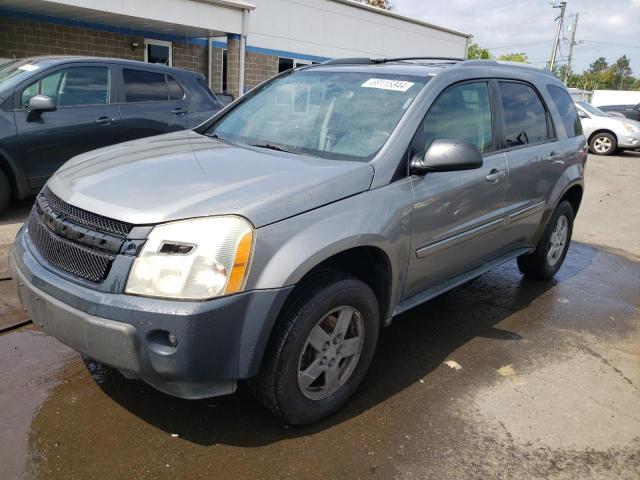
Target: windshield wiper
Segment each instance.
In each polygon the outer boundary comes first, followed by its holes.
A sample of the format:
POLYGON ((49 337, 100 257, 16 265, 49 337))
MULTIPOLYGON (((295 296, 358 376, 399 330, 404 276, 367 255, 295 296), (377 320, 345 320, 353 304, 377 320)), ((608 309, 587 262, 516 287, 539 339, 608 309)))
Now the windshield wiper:
POLYGON ((291 151, 284 148, 278 145, 274 144, 264 143, 266 144, 252 144, 252 146, 260 148, 270 149, 272 150, 284 152, 288 153, 292 153, 296 154, 298 152, 291 151))

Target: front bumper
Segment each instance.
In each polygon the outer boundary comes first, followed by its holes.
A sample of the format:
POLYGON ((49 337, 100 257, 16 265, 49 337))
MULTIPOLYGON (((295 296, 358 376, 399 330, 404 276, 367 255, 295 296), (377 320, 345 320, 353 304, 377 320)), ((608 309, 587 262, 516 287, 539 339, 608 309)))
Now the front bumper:
POLYGON ((47 332, 72 348, 102 363, 116 368, 128 377, 141 379, 161 391, 182 398, 194 399, 234 393, 237 379, 249 378, 257 373, 271 331, 280 310, 292 288, 252 291, 203 302, 187 302, 163 300, 113 293, 105 293, 68 280, 47 266, 29 247, 29 240, 23 229, 19 233, 8 258, 20 299, 33 321, 47 332), (174 334, 178 344, 174 346, 165 341, 168 333, 174 334))

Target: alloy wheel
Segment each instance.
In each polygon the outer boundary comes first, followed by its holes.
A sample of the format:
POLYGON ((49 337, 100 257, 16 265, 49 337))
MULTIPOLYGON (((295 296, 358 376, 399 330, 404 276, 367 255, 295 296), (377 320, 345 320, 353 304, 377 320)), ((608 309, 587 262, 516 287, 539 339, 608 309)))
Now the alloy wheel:
POLYGON ((298 385, 304 396, 312 400, 320 400, 331 396, 345 384, 353 373, 361 356, 365 332, 362 316, 359 311, 350 306, 341 306, 331 311, 321 318, 311 330, 303 348, 298 363, 298 385))

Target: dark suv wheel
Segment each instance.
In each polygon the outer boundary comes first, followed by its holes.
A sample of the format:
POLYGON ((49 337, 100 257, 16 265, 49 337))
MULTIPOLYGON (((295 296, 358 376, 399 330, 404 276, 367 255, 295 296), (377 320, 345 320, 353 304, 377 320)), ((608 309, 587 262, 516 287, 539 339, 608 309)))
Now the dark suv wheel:
POLYGON ((256 397, 263 405, 290 424, 308 424, 319 420, 338 410, 353 394, 362 380, 370 364, 376 347, 380 325, 380 318, 377 300, 371 288, 359 279, 348 274, 332 270, 325 270, 316 275, 301 288, 274 330, 259 374, 249 381, 249 386, 256 397))
POLYGON ((0 214, 2 214, 6 208, 9 202, 11 195, 11 190, 9 182, 6 176, 2 170, 0 170, 0 214))
POLYGON ((565 258, 571 240, 574 217, 573 206, 567 201, 562 201, 556 207, 534 252, 517 258, 518 269, 527 277, 539 280, 547 280, 552 278, 560 268, 565 258))

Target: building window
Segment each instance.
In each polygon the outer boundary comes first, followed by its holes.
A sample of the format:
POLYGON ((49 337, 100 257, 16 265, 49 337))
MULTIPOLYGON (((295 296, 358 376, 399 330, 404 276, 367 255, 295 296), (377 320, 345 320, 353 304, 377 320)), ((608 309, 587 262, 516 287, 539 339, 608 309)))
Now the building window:
POLYGON ((145 62, 150 63, 172 66, 172 43, 167 41, 145 39, 144 43, 145 47, 145 62))
POLYGON ((291 69, 294 67, 294 60, 290 58, 280 57, 279 58, 279 62, 278 73, 291 69))
POLYGON ((310 65, 313 63, 311 61, 289 58, 283 57, 279 57, 279 64, 278 73, 294 68, 301 66, 310 65))

